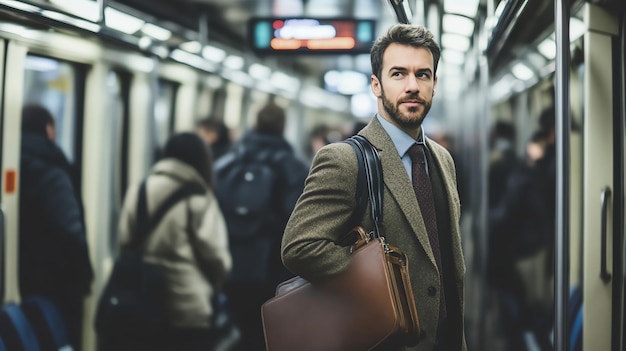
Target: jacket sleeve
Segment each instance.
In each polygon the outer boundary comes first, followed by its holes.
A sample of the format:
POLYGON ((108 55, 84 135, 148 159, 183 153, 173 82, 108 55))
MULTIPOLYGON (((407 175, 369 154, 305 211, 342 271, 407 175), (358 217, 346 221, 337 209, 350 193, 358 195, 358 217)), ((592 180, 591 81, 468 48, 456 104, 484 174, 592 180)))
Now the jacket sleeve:
POLYGON ((208 273, 212 284, 221 285, 226 279, 232 268, 232 259, 228 243, 228 236, 226 224, 215 195, 211 192, 206 196, 208 204, 202 215, 202 220, 197 233, 196 251, 200 257, 197 258, 204 271, 208 273))
POLYGON ((341 239, 346 235, 352 224, 350 223, 356 204, 355 196, 356 180, 358 173, 355 153, 347 143, 336 143, 325 146, 316 155, 305 183, 305 187, 288 222, 283 238, 281 252, 283 262, 288 269, 310 281, 317 281, 322 280, 340 272, 346 267, 350 260, 349 247, 340 245, 341 239))

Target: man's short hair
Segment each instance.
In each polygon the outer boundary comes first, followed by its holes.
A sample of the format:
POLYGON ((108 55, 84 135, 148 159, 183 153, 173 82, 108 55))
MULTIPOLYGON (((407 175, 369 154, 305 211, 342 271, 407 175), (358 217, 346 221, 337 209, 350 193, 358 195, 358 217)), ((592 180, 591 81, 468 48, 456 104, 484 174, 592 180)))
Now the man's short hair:
POLYGON ((219 131, 221 122, 216 118, 212 117, 201 118, 196 124, 196 127, 208 130, 212 130, 219 131))
POLYGON ((255 129, 258 132, 264 134, 269 134, 282 135, 284 131, 286 117, 284 109, 272 102, 266 105, 258 112, 257 117, 255 129))
POLYGON ((24 106, 22 110, 22 132, 29 132, 39 134, 37 135, 47 136, 47 126, 50 125, 54 126, 55 122, 54 118, 48 109, 38 104, 29 104, 24 106))
POLYGON ((543 131, 547 133, 551 132, 550 131, 555 129, 555 111, 553 107, 549 107, 541 111, 539 118, 539 128, 543 131))
POLYGON ((436 74, 441 52, 440 48, 435 40, 433 35, 429 30, 422 26, 403 24, 397 24, 390 27, 385 34, 376 39, 370 51, 370 56, 372 72, 380 81, 382 72, 383 56, 385 51, 390 44, 395 43, 412 46, 416 48, 425 47, 432 53, 434 66, 434 70, 433 74, 436 74))

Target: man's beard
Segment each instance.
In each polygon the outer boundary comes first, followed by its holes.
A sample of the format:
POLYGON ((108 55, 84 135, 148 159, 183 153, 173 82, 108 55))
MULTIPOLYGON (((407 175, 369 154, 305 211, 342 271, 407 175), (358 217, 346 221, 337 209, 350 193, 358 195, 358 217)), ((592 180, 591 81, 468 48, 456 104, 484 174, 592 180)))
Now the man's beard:
MULTIPOLYGON (((388 99, 387 98, 381 84, 381 96, 382 94, 383 107, 386 112, 399 126, 411 129, 420 127, 425 117, 428 113, 431 107, 431 102, 421 100, 417 95, 410 95, 405 97, 405 100, 418 100, 423 103, 423 111, 421 115, 417 115, 417 118, 405 114, 401 112, 397 104, 388 99)), ((411 113, 415 113, 419 110, 419 106, 411 107, 407 110, 411 113)))

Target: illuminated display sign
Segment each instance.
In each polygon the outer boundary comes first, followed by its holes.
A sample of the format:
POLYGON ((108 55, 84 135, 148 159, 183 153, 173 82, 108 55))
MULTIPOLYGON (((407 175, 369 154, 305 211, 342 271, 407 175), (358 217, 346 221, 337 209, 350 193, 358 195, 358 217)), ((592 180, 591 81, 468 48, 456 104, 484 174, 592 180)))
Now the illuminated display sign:
POLYGON ((373 42, 375 34, 375 21, 363 19, 324 19, 302 18, 252 18, 249 23, 248 34, 248 42, 254 51, 261 54, 296 53, 310 54, 315 53, 336 53, 353 54, 368 53, 373 42))

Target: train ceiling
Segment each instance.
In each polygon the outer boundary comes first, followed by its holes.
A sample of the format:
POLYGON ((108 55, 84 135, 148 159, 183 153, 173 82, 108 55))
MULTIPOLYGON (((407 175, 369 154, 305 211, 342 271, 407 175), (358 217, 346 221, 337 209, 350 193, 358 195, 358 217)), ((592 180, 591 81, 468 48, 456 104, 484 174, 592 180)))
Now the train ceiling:
MULTIPOLYGON (((199 30, 204 16, 208 24, 206 34, 208 41, 217 43, 243 53, 249 52, 246 42, 246 31, 248 20, 252 17, 284 16, 335 17, 377 19, 379 27, 389 25, 396 21, 393 14, 383 0, 194 0, 118 0, 118 2, 165 19, 199 30)), ((348 56, 340 57, 319 56, 311 57, 301 56, 283 56, 277 57, 265 57, 276 66, 285 67, 306 76, 320 76, 329 69, 347 69, 368 70, 369 61, 348 56)))
MULTIPOLYGON (((201 31, 201 20, 206 20, 207 26, 205 35, 209 42, 216 42, 243 53, 249 52, 246 42, 246 30, 248 21, 252 16, 278 16, 371 18, 377 20, 379 34, 385 28, 399 20, 390 5, 394 2, 409 7, 413 12, 413 22, 420 16, 427 26, 437 34, 441 35, 441 43, 444 49, 450 45, 444 39, 447 29, 443 23, 445 14, 459 14, 474 21, 473 31, 475 34, 486 19, 482 17, 489 6, 507 8, 511 18, 505 18, 495 28, 488 47, 490 60, 494 67, 504 66, 529 46, 548 28, 553 20, 554 0, 388 0, 115 0, 121 3, 164 19, 201 31)), ((369 73, 369 58, 346 56, 332 57, 299 55, 264 58, 272 61, 273 65, 283 67, 309 77, 320 77, 327 71, 333 69, 349 69, 369 73)), ((454 64, 462 64, 467 50, 453 48, 442 56, 443 60, 454 58, 454 64)), ((475 36, 469 33, 468 40, 470 47, 474 44, 475 36)))
MULTIPOLYGON (((377 23, 377 34, 398 20, 391 5, 394 1, 411 9, 415 17, 424 18, 429 15, 437 18, 428 25, 437 34, 441 34, 441 17, 448 7, 459 8, 466 12, 469 4, 469 14, 463 14, 473 19, 476 15, 478 6, 487 0, 324 0, 115 0, 109 3, 120 3, 155 16, 202 32, 202 22, 206 21, 205 35, 208 42, 217 43, 240 52, 245 56, 251 54, 246 42, 248 20, 252 17, 282 16, 286 17, 345 18, 375 19, 377 23), (422 8, 421 15, 417 9, 422 8)), ((289 55, 266 56, 261 59, 270 66, 283 68, 298 75, 317 80, 314 84, 321 84, 324 73, 330 70, 351 70, 369 74, 370 70, 369 57, 365 55, 342 55, 338 56, 318 55, 313 56, 301 55, 289 55)), ((456 62, 463 62, 462 53, 458 53, 456 62)), ((468 36, 467 43, 473 39, 468 36)))
MULTIPOLYGON (((423 23, 435 33, 443 49, 440 75, 464 76, 472 82, 472 61, 467 57, 476 57, 477 50, 486 50, 490 65, 490 75, 497 76, 498 71, 507 72, 517 60, 524 60, 524 56, 544 57, 535 68, 535 73, 542 72, 551 58, 537 52, 540 42, 549 36, 554 18, 554 0, 239 0, 33 0, 26 2, 11 0, 0 0, 0 16, 27 21, 31 17, 47 13, 39 9, 49 8, 60 9, 80 18, 76 21, 70 17, 62 24, 57 17, 48 19, 51 28, 61 25, 80 29, 84 25, 104 36, 135 46, 164 58, 169 57, 214 72, 222 67, 232 70, 246 70, 258 63, 308 81, 305 83, 319 86, 323 85, 323 74, 330 70, 350 70, 369 75, 369 58, 367 54, 353 55, 256 55, 247 46, 247 26, 249 18, 262 16, 371 19, 376 21, 378 34, 405 15, 414 23, 423 23), (163 39, 146 33, 147 27, 167 28, 168 36, 163 39), (214 45, 221 49, 221 55, 207 57, 204 51, 214 45), (230 57, 238 59, 241 66, 233 68, 226 64, 230 57), (133 31, 127 31, 129 22, 139 22, 133 31), (196 41, 194 52, 183 45, 196 41), (105 4, 104 17, 100 16, 98 7, 105 4), (102 18, 106 26, 98 29, 102 18), (37 6, 25 5, 31 2, 37 6), (488 39, 482 33, 488 32, 488 39)), ((595 0, 600 3, 618 8, 620 0, 595 0)), ((584 0, 575 0, 575 4, 584 0)), ((553 42, 550 49, 554 50, 553 42)))

